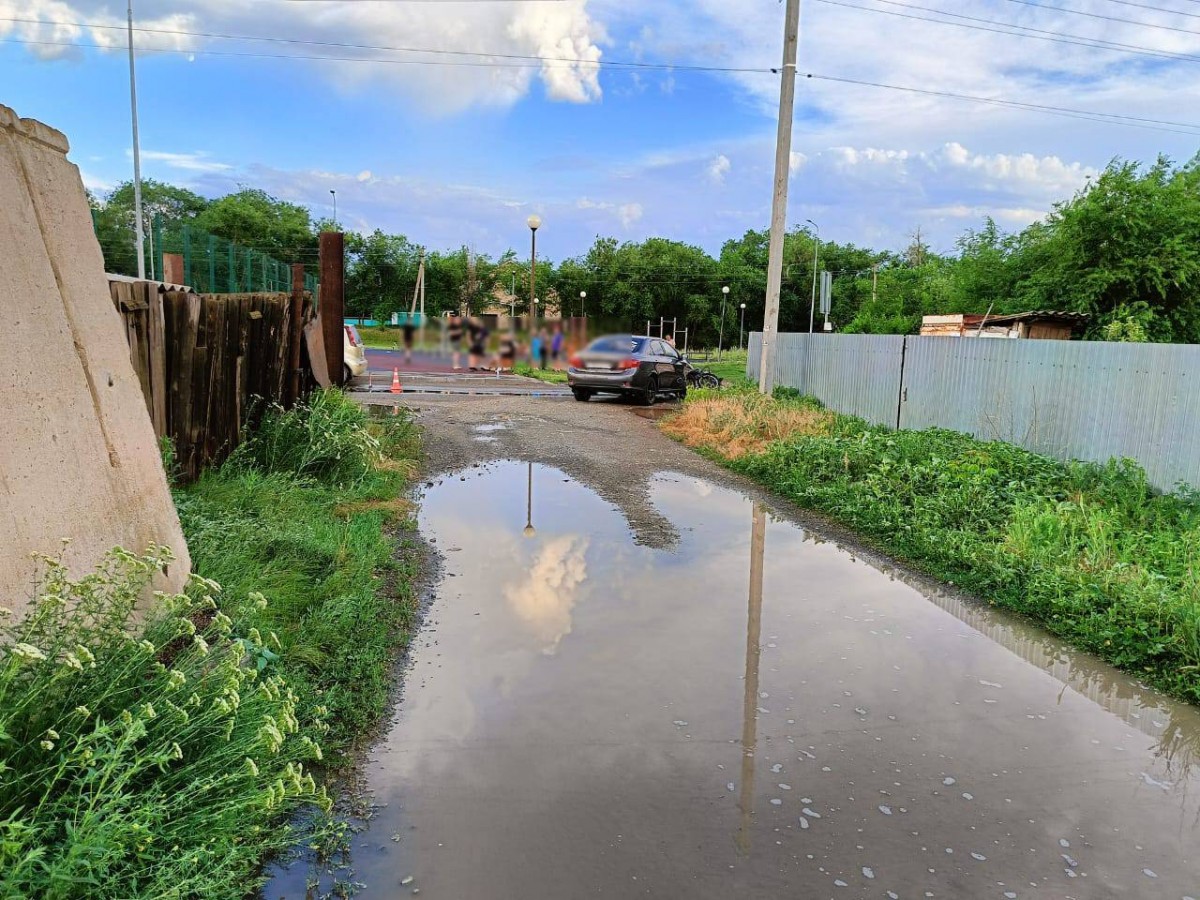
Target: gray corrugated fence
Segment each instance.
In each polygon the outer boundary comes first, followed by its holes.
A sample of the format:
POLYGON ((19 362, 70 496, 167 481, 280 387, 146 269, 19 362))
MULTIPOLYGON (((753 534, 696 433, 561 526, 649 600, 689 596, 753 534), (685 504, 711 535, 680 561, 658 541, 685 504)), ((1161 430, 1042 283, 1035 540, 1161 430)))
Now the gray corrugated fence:
MULTIPOLYGON (((1055 457, 1099 461, 1127 457, 1139 461, 1155 485, 1168 490, 1182 482, 1200 486, 1200 346, 1087 342, 883 336, 780 334, 776 364, 776 382, 818 397, 830 408, 888 426, 914 429, 945 427, 987 439, 1000 439, 1055 457)), ((757 378, 761 334, 750 336, 749 376, 757 378)))

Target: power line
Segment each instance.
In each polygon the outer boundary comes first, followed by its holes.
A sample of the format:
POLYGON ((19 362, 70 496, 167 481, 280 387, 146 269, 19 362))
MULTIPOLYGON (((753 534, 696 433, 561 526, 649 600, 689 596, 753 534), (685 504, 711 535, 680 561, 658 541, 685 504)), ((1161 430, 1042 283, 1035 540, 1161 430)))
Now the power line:
MULTIPOLYGON (((1125 6, 1139 8, 1153 11, 1161 13, 1200 19, 1200 14, 1187 12, 1179 10, 1166 8, 1137 2, 1133 0, 1109 0, 1107 1, 1125 6)), ((1193 2, 1200 2, 1200 0, 1193 0, 1193 2)))
MULTIPOLYGON (((884 89, 1008 107, 1091 121, 1191 135, 1200 132, 1200 124, 1162 120, 993 98, 810 73, 807 78, 884 89)), ((570 64, 585 63, 603 66, 604 62, 563 58, 537 58, 537 63, 507 63, 435 60, 401 60, 364 57, 324 56, 301 54, 275 54, 169 48, 140 48, 147 52, 193 54, 264 59, 335 61, 403 65, 433 65, 487 68, 530 68, 557 62, 570 64)), ((106 50, 113 49, 103 44, 63 41, 43 41, 20 39, 0 39, 0 43, 85 47, 106 50)), ((691 66, 689 70, 710 72, 777 73, 777 69, 771 68, 691 66)), ((680 68, 672 65, 644 63, 640 66, 672 70, 680 68)))
POLYGON ((1029 26, 966 15, 892 0, 873 0, 878 3, 960 19, 965 21, 950 21, 891 10, 862 6, 838 0, 817 0, 822 3, 855 10, 1015 37, 1022 37, 1055 43, 1124 53, 1180 62, 1200 62, 1200 56, 1155 50, 1151 48, 1083 36, 1036 28, 1029 26))
POLYGON ((1200 31, 1173 26, 1128 19, 1087 11, 1055 6, 1030 0, 1007 0, 1007 2, 1062 13, 1075 15, 1117 23, 1194 35, 1200 35, 1200 31))
POLYGON ((952 92, 898 85, 812 73, 808 73, 805 77, 812 79, 892 90, 1023 109, 1072 118, 1126 125, 1189 135, 1200 134, 1200 124, 1169 121, 1083 110, 956 93, 952 92))
MULTIPOLYGON (((575 65, 584 65, 680 71, 731 72, 751 73, 756 72, 768 72, 768 68, 705 66, 665 63, 650 63, 635 61, 554 57, 496 52, 452 50, 432 48, 390 46, 264 36, 135 27, 134 32, 158 35, 195 37, 212 39, 330 47, 339 49, 474 57, 486 59, 504 59, 537 62, 563 62, 575 65)), ((49 26, 60 26, 125 31, 125 26, 83 22, 41 20, 10 17, 0 17, 0 21, 49 26)), ((186 50, 179 48, 159 48, 139 47, 138 50, 201 53, 212 53, 217 51, 186 50)), ((106 45, 64 42, 74 46, 88 46, 109 49, 106 45)), ((326 57, 299 57, 295 58, 326 58, 326 57)))
MULTIPOLYGON (((488 68, 522 68, 561 67, 554 64, 593 66, 599 68, 636 69, 649 69, 666 71, 768 74, 774 72, 771 68, 729 67, 646 63, 533 56, 523 57, 511 55, 504 58, 529 60, 529 62, 488 62, 486 58, 501 55, 478 52, 410 48, 401 52, 453 55, 461 54, 484 57, 482 61, 455 60, 385 59, 368 57, 301 54, 276 54, 166 47, 141 47, 137 48, 138 52, 166 53, 243 58, 351 62, 391 65, 417 65, 488 68)), ((92 42, 61 41, 3 38, 0 43, 25 45, 75 47, 119 51, 120 47, 92 42)), ((254 41, 261 38, 247 38, 254 41)))

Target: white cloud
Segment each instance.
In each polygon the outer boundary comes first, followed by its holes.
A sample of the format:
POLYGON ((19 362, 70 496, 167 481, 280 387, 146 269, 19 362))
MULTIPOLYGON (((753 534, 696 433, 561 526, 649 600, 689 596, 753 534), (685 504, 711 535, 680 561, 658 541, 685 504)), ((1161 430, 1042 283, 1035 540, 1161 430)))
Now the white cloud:
POLYGON ((620 219, 624 227, 629 228, 642 219, 644 210, 641 204, 637 203, 628 203, 620 206, 618 211, 620 219))
POLYGON ((371 181, 373 177, 371 170, 363 170, 356 176, 356 180, 361 183, 365 183, 371 181))
MULTIPOLYGON (((549 99, 578 103, 597 102, 602 96, 598 67, 606 32, 587 12, 588 0, 473 4, 468 7, 458 3, 286 3, 286 35, 281 34, 280 3, 219 3, 200 0, 145 0, 138 4, 136 24, 140 29, 282 36, 296 34, 347 47, 273 47, 268 51, 344 58, 339 60, 281 64, 316 68, 343 90, 359 92, 388 88, 430 113, 447 116, 473 107, 508 107, 527 95, 538 77, 549 99), (407 52, 390 54, 365 47, 427 48, 477 54, 498 53, 574 60, 578 62, 547 61, 539 67, 497 57, 462 56, 459 61, 490 62, 494 67, 444 65, 447 56, 407 52), (359 63, 355 59, 390 58, 395 64, 359 63)), ((0 18, 87 22, 95 27, 0 22, 0 38, 13 34, 22 40, 96 44, 113 49, 125 48, 124 18, 108 0, 0 0, 0 18)), ((251 52, 264 46, 183 35, 139 32, 136 39, 141 48, 251 52)), ((77 47, 30 44, 28 48, 37 57, 49 59, 80 55, 77 47)))
POLYGON ((808 161, 808 157, 803 153, 792 151, 789 158, 789 171, 793 174, 803 168, 808 161))
POLYGON ((203 151, 181 152, 142 150, 140 155, 143 161, 159 162, 170 168, 190 172, 221 172, 230 170, 234 167, 229 164, 218 162, 209 158, 209 154, 203 151))
POLYGON ((571 632, 573 611, 580 587, 587 578, 586 552, 589 544, 587 536, 561 535, 547 540, 538 549, 527 574, 520 582, 504 587, 504 596, 509 605, 547 654, 553 653, 562 639, 571 632))
POLYGON ((716 184, 720 184, 724 183, 726 175, 730 172, 732 166, 728 157, 723 154, 719 154, 708 163, 707 171, 707 175, 710 180, 716 184))

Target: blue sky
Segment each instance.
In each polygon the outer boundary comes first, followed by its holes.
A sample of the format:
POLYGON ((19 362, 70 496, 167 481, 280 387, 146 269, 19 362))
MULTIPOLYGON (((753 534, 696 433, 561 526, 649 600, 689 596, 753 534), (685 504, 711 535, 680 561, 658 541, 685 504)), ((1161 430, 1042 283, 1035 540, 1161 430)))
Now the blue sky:
MULTIPOLYGON (((144 174, 213 195, 250 184, 329 216, 330 188, 338 192, 339 219, 347 228, 395 230, 431 247, 472 246, 491 255, 526 244, 525 218, 534 210, 544 218, 538 249, 555 258, 582 253, 598 233, 629 240, 662 235, 718 250, 722 241, 768 223, 778 82, 771 74, 685 71, 684 66, 767 67, 779 62, 783 6, 775 0, 662 0, 639 5, 607 0, 480 2, 378 0, 136 1, 140 45, 183 52, 143 52, 138 60, 144 174), (445 56, 225 40, 177 33, 201 32, 580 60, 585 62, 466 67, 363 62, 361 58, 447 61, 445 56), (354 61, 260 59, 214 53, 358 56, 354 61), (595 60, 638 61, 677 67, 634 71, 588 65, 595 60)), ((1200 129, 1150 130, 804 77, 799 81, 789 222, 817 221, 823 237, 898 250, 918 226, 940 251, 989 214, 1008 230, 1022 227, 1080 188, 1113 157, 1190 159, 1200 145, 1200 129)), ((1120 42, 1160 53, 1200 55, 1200 8, 1186 0, 1154 0, 1175 15, 1099 0, 1039 0, 1042 7, 1002 0, 950 4, 947 0, 805 0, 800 69, 824 75, 1184 123, 1199 122, 1200 62, 1122 53, 908 19, 931 8, 1083 39, 1120 42)), ((99 191, 129 176, 128 74, 121 29, 125 5, 84 0, 0 0, 0 103, 66 131, 86 183, 99 191)))

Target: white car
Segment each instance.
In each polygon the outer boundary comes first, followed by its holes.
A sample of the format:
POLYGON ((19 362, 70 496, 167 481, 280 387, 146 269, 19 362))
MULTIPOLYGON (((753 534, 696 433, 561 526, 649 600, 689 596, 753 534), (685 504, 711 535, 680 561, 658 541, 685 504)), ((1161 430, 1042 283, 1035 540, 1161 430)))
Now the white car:
POLYGON ((367 370, 368 364, 363 344, 355 326, 347 324, 344 327, 344 349, 343 383, 348 383, 352 378, 364 374, 367 370))

